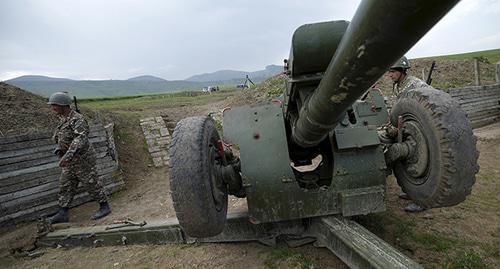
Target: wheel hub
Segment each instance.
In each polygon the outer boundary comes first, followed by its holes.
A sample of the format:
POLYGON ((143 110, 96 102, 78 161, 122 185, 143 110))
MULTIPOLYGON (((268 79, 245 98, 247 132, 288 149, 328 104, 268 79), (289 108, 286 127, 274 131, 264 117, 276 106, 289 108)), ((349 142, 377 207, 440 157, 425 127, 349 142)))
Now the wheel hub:
POLYGON ((216 147, 212 144, 209 151, 210 169, 210 180, 212 195, 217 212, 218 211, 222 210, 224 206, 225 202, 225 194, 220 188, 222 184, 222 179, 219 179, 220 175, 217 168, 222 164, 220 164, 219 155, 216 147))
POLYGON ((404 139, 411 141, 413 145, 413 149, 410 154, 406 160, 406 170, 408 174, 411 178, 412 183, 417 184, 423 184, 426 180, 425 176, 427 173, 429 165, 429 151, 427 141, 425 136, 422 131, 422 127, 418 121, 411 120, 404 122, 404 139))

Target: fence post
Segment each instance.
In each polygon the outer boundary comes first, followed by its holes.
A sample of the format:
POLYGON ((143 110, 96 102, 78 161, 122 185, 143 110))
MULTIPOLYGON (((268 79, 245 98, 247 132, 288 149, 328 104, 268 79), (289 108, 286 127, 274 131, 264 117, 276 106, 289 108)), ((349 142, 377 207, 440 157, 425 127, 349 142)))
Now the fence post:
POLYGON ((495 70, 496 84, 499 85, 500 85, 500 61, 496 63, 496 72, 495 70))
POLYGON ((479 86, 481 85, 480 80, 479 60, 475 58, 474 60, 474 64, 475 80, 475 86, 479 86))
POLYGON ((425 75, 425 68, 423 68, 421 74, 422 76, 422 80, 425 81, 426 80, 425 75))

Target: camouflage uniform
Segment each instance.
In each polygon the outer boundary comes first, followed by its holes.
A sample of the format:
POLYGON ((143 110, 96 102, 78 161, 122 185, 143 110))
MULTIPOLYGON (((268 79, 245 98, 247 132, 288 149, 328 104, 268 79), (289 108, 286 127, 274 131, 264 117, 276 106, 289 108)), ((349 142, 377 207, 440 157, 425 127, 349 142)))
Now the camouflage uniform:
POLYGON ((425 82, 418 78, 410 75, 406 75, 404 79, 400 82, 393 85, 393 90, 395 94, 399 97, 402 93, 412 89, 426 87, 430 86, 429 85, 425 83, 425 82))
POLYGON ((88 138, 89 132, 89 125, 83 116, 72 109, 69 116, 62 119, 55 132, 53 138, 61 150, 62 155, 61 159, 67 161, 68 166, 62 168, 62 172, 60 178, 59 207, 68 208, 75 194, 79 182, 81 182, 92 198, 99 202, 107 202, 107 197, 97 174, 96 165, 95 151, 88 138))

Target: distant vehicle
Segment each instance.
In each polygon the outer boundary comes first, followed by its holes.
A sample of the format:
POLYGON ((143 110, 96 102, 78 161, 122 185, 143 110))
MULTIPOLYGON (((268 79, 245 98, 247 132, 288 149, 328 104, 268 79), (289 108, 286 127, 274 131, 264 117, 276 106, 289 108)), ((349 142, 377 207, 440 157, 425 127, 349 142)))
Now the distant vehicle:
POLYGON ((203 87, 202 90, 203 92, 207 92, 209 93, 217 91, 219 91, 219 87, 217 86, 206 86, 208 87, 203 87))

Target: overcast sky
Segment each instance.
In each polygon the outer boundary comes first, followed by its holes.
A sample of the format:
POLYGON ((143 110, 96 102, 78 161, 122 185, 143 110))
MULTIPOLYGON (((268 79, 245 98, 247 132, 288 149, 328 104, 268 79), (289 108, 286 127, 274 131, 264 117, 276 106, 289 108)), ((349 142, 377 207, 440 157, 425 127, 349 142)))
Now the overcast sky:
MULTIPOLYGON (((359 1, 347 0, 319 0, 315 1, 285 0, 270 1, 258 0, 245 1, 241 0, 135 0, 0 0, 0 81, 23 75, 32 74, 75 79, 124 79, 141 75, 153 75, 170 80, 184 79, 192 75, 226 69, 246 71, 258 71, 270 64, 282 64, 283 59, 288 57, 293 31, 302 24, 330 20, 351 20, 359 1)), ((406 54, 411 58, 500 48, 500 0, 462 0, 450 13, 406 54)))

